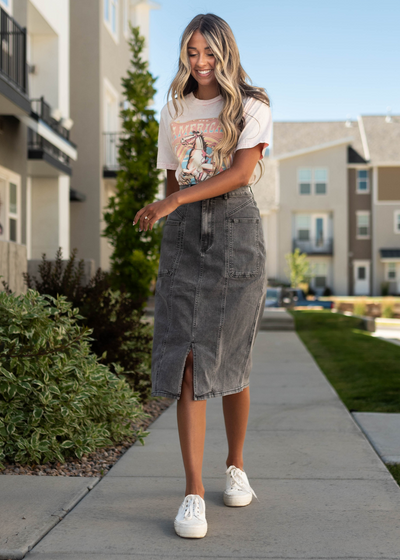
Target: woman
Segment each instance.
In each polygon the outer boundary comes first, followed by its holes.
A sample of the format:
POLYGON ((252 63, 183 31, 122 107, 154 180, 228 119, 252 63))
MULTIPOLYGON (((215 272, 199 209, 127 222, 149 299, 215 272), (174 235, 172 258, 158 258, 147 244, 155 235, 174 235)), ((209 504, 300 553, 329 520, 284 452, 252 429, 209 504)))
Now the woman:
POLYGON ((265 250, 260 214, 250 186, 256 178, 255 168, 269 143, 272 123, 268 97, 264 89, 249 85, 247 75, 241 65, 235 38, 228 24, 215 14, 200 14, 189 23, 182 35, 179 68, 168 92, 173 98, 162 108, 159 135, 157 168, 167 170, 167 197, 146 206, 136 214, 134 221, 143 232, 152 228, 157 220, 168 215, 164 224, 155 297, 155 314, 152 362, 152 396, 176 397, 178 429, 186 479, 185 496, 174 522, 175 530, 180 537, 203 538, 207 533, 202 469, 206 422, 206 403, 208 398, 222 396, 224 417, 229 450, 226 465, 226 488, 223 496, 226 506, 246 506, 255 494, 243 469, 243 448, 250 404, 249 383, 252 349, 266 293, 265 250))

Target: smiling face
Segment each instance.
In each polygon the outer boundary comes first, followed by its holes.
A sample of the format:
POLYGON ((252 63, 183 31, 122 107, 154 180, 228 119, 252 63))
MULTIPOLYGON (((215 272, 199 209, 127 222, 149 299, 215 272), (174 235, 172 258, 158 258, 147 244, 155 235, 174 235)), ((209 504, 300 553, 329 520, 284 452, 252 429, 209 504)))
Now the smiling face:
POLYGON ((191 74, 197 81, 200 89, 212 87, 216 87, 217 83, 214 72, 215 63, 215 59, 213 54, 205 39, 198 29, 193 34, 188 44, 188 54, 191 67, 191 74))

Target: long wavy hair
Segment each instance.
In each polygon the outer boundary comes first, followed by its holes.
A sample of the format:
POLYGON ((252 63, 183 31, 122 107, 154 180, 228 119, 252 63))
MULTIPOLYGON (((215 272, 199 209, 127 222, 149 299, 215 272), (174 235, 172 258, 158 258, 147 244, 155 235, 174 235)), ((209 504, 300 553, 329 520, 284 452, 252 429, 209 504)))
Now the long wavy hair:
POLYGON ((167 99, 171 96, 176 115, 170 114, 173 119, 178 118, 178 102, 182 113, 184 97, 198 88, 198 82, 192 75, 187 46, 194 32, 198 29, 212 50, 215 60, 214 74, 218 83, 219 91, 224 100, 224 105, 219 117, 223 131, 223 135, 219 143, 215 146, 213 155, 215 168, 214 175, 219 171, 223 163, 228 167, 230 158, 237 144, 240 134, 244 127, 244 116, 243 101, 245 97, 256 98, 270 107, 270 100, 264 88, 253 86, 250 78, 241 66, 238 47, 233 33, 229 25, 220 17, 212 13, 196 15, 186 27, 181 37, 178 70, 167 92, 167 99))

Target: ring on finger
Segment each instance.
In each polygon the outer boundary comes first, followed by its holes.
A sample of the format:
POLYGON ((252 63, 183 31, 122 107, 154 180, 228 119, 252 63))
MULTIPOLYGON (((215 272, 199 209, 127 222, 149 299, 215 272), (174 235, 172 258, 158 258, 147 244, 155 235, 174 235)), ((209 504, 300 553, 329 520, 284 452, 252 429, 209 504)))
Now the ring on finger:
POLYGON ((147 220, 149 218, 146 216, 143 218, 147 220))

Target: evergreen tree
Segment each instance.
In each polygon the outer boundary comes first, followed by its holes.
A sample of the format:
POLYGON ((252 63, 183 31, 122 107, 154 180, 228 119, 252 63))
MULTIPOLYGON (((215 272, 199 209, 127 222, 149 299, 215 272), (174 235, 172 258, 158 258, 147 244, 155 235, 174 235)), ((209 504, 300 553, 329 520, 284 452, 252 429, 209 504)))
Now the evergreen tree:
POLYGON ((119 289, 124 288, 143 305, 150 294, 151 281, 155 279, 157 273, 162 229, 159 222, 154 223, 152 231, 140 231, 131 224, 138 210, 154 201, 158 191, 160 170, 156 170, 158 130, 158 123, 155 117, 155 111, 148 107, 156 91, 153 86, 156 80, 148 70, 148 62, 141 59, 145 38, 139 34, 139 27, 130 26, 131 36, 129 43, 131 54, 131 64, 126 77, 122 79, 124 97, 128 102, 120 114, 123 119, 123 128, 118 153, 119 170, 117 174, 116 194, 110 199, 104 215, 106 226, 102 235, 107 237, 114 249, 111 259, 111 270, 115 287, 119 289))

